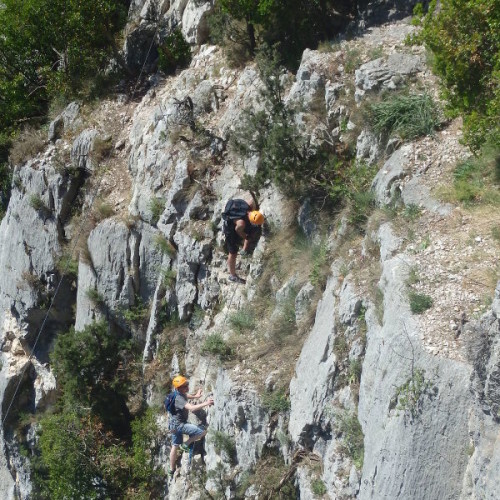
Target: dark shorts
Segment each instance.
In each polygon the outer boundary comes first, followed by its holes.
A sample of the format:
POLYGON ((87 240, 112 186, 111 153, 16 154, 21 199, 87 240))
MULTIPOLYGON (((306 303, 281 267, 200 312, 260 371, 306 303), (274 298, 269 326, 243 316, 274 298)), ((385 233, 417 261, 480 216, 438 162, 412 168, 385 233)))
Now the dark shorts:
POLYGON ((228 253, 233 254, 238 253, 238 250, 241 245, 242 240, 236 232, 234 228, 234 223, 230 222, 226 224, 233 224, 233 228, 229 225, 224 224, 224 231, 226 246, 228 253))

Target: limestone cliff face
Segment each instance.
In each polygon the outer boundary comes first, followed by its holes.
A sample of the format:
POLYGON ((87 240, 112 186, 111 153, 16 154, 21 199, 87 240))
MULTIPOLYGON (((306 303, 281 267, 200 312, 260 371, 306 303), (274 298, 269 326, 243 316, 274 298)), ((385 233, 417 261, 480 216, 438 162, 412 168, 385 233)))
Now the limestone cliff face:
MULTIPOLYGON (((259 108, 259 78, 255 67, 228 69, 220 49, 207 45, 198 46, 190 67, 173 77, 150 78, 151 87, 138 103, 121 98, 103 103, 89 122, 74 103, 51 127, 50 144, 38 157, 16 167, 11 201, 0 227, 0 392, 2 424, 0 431, 0 498, 31 498, 29 459, 19 452, 20 440, 34 448, 36 430, 33 426, 21 437, 16 429, 16 415, 23 410, 44 411, 56 398, 56 384, 48 357, 55 335, 74 326, 78 330, 101 318, 111 324, 110 333, 130 333, 143 347, 143 372, 157 371, 145 381, 144 396, 149 406, 159 406, 164 396, 160 378, 183 371, 216 400, 213 408, 198 417, 211 427, 206 443, 189 468, 186 458, 167 490, 170 498, 200 498, 205 491, 228 498, 265 498, 261 480, 272 456, 284 463, 280 478, 291 480, 297 498, 351 498, 452 499, 499 498, 500 449, 498 445, 500 395, 500 283, 491 304, 483 308, 474 273, 498 260, 498 250, 485 235, 459 239, 474 229, 475 217, 458 207, 439 201, 433 190, 468 153, 459 142, 459 125, 453 121, 432 136, 401 144, 399 138, 374 135, 358 110, 370 98, 406 87, 437 95, 437 84, 427 68, 422 47, 407 48, 403 40, 414 28, 404 21, 376 27, 325 52, 305 50, 297 75, 285 74, 287 106, 302 105, 298 126, 314 145, 326 141, 356 150, 358 159, 379 167, 371 188, 379 209, 369 218, 364 235, 350 233, 349 220, 341 214, 324 231, 306 202, 298 210, 271 185, 261 192, 261 208, 275 231, 289 232, 298 221, 307 237, 327 249, 330 261, 324 289, 277 253, 265 232, 251 258, 237 262, 247 284, 238 287, 228 283, 219 216, 227 199, 245 194, 238 189, 243 175, 255 173, 257 158, 238 158, 227 145, 245 107, 259 108), (259 328, 238 333, 230 317, 259 298, 263 276, 270 282, 267 299, 276 305, 268 317, 257 317, 259 328), (293 313, 287 327, 294 331, 293 346, 282 352, 273 325, 291 302, 293 313), (434 306, 420 316, 411 312, 409 286, 433 296, 434 306), (184 322, 183 338, 165 355, 165 318, 184 322), (203 346, 214 334, 233 345, 236 354, 229 362, 203 346), (59 259, 67 247, 80 248, 77 277, 70 277, 59 259), (125 311, 147 304, 145 322, 132 325, 125 311), (34 350, 33 345, 54 295, 56 299, 34 350), (356 72, 348 71, 354 51, 359 59, 356 72), (401 216, 387 216, 396 199, 401 216), (418 220, 403 217, 418 207, 418 220), (109 144, 112 152, 103 160, 103 144, 109 144)), ((204 20, 212 2, 188 1, 160 2, 159 13, 167 27, 181 22, 183 32, 192 45, 206 42, 204 20)), ((135 0, 131 6, 132 27, 123 52, 130 63, 143 60, 152 31, 151 2, 135 0)), ((156 462, 165 468, 169 445, 166 436, 156 462)), ((368 2, 366 20, 371 18, 377 2, 368 2)), ((166 435, 166 417, 159 412, 157 420, 166 435)))

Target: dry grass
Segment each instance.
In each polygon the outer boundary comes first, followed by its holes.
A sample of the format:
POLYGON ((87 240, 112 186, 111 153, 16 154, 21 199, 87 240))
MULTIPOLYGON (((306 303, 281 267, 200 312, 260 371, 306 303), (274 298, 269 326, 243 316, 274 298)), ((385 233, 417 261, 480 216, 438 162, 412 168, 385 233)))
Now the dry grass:
POLYGON ((18 165, 25 162, 29 159, 33 158, 45 148, 46 136, 42 131, 27 127, 17 136, 12 145, 9 158, 14 165, 18 165))

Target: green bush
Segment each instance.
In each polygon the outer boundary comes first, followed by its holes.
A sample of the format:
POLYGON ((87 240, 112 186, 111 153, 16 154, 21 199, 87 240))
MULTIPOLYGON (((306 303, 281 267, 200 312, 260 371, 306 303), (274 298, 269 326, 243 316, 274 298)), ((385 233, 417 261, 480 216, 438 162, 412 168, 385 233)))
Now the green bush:
POLYGON ((163 198, 159 198, 153 197, 150 201, 149 207, 151 214, 150 221, 151 225, 156 226, 163 211, 165 207, 165 201, 163 198))
POLYGON ((466 205, 483 204, 500 205, 500 197, 498 186, 500 183, 500 151, 498 147, 490 144, 485 144, 478 156, 473 156, 458 164, 455 169, 453 187, 449 197, 445 192, 443 197, 458 201, 466 205))
POLYGON ((389 135, 396 134, 400 135, 402 139, 413 139, 422 136, 432 134, 439 122, 437 109, 435 103, 429 95, 388 95, 380 102, 371 104, 369 110, 369 118, 373 128, 378 133, 383 133, 389 135))
POLYGON ((115 36, 126 21, 128 1, 99 0, 84 2, 77 0, 3 0, 0 12, 0 23, 2 30, 0 41, 0 114, 2 121, 0 132, 8 131, 23 119, 43 115, 47 110, 50 99, 61 94, 70 95, 86 90, 87 83, 106 68, 111 53, 119 54, 115 36))
POLYGON ((409 294, 410 308, 413 314, 421 314, 427 310, 432 307, 433 303, 432 297, 425 294, 421 294, 410 290, 409 294))
POLYGON ((235 440, 222 431, 211 431, 211 437, 216 451, 218 455, 225 454, 228 460, 231 465, 235 465, 237 462, 237 452, 236 447, 235 440))
POLYGON ((213 355, 219 357, 221 360, 229 358, 233 352, 231 348, 224 340, 220 334, 215 333, 207 336, 201 348, 201 353, 213 355))
POLYGON ((350 457, 358 470, 362 470, 364 455, 364 435, 356 413, 342 412, 335 413, 335 426, 337 430, 341 435, 341 449, 346 455, 350 457))
POLYGON ((158 47, 159 59, 158 65, 161 70, 168 74, 174 73, 176 69, 188 66, 191 60, 191 48, 188 42, 184 38, 180 29, 176 28, 166 37, 162 44, 158 47))
POLYGON ((177 279, 177 271, 178 270, 174 269, 163 268, 161 271, 162 281, 163 286, 168 289, 170 289, 174 287, 177 279))
POLYGON ((284 389, 274 391, 270 392, 265 392, 262 396, 262 403, 264 408, 271 413, 281 412, 285 412, 289 411, 291 405, 290 401, 288 397, 285 393, 284 389))
POLYGON ((126 322, 132 325, 137 325, 143 322, 147 318, 148 312, 148 306, 144 303, 140 297, 136 297, 136 303, 132 306, 127 309, 122 310, 122 315, 126 322))
POLYGON ((235 329, 237 333, 241 334, 247 331, 251 331, 255 328, 256 324, 255 317, 252 311, 246 309, 242 309, 231 314, 228 319, 231 326, 235 329))
POLYGON ((444 87, 444 97, 449 101, 449 110, 452 114, 463 113, 465 139, 475 152, 488 140, 498 144, 500 140, 500 52, 500 11, 497 0, 443 0, 439 2, 439 9, 437 0, 433 0, 423 21, 423 29, 421 35, 416 38, 419 42, 423 41, 433 54, 433 69, 442 78, 444 87))
POLYGON ((88 288, 90 289, 87 289, 85 294, 88 299, 95 305, 97 306, 101 306, 105 304, 105 301, 103 296, 99 293, 97 289, 93 288, 88 288))
POLYGON ((0 159, 0 221, 4 215, 7 209, 8 204, 10 199, 12 178, 12 172, 7 162, 3 163, 0 159))
POLYGON ((71 279, 76 279, 78 275, 78 270, 79 264, 77 260, 72 257, 69 253, 64 253, 58 258, 56 265, 57 269, 62 276, 63 274, 71 279))
POLYGON ((425 372, 421 369, 416 369, 411 377, 401 386, 397 388, 396 393, 390 405, 392 408, 396 407, 397 410, 401 410, 410 416, 414 418, 417 416, 421 409, 421 404, 422 398, 430 388, 431 384, 425 377, 425 372))
POLYGON ((311 482, 311 486, 313 494, 317 496, 322 496, 326 494, 328 490, 327 489, 324 483, 321 479, 317 478, 311 482))

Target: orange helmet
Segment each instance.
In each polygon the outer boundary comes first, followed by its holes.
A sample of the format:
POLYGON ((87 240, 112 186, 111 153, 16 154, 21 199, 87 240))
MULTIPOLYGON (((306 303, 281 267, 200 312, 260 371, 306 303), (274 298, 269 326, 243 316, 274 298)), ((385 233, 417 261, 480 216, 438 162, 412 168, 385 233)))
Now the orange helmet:
POLYGON ((262 225, 264 222, 264 218, 263 214, 259 211, 256 210, 254 211, 249 212, 248 217, 250 222, 255 225, 262 225))
POLYGON ((188 379, 183 376, 179 375, 175 376, 172 382, 173 386, 177 389, 182 386, 188 383, 188 379))

